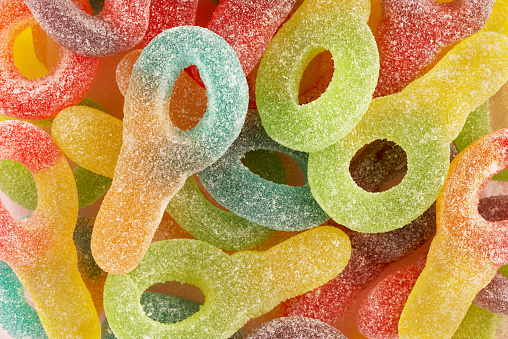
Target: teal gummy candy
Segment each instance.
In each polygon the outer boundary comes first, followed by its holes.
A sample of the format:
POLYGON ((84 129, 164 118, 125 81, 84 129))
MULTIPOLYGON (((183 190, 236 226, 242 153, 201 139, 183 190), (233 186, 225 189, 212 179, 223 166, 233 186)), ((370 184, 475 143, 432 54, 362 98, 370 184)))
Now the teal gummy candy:
POLYGON ((169 203, 166 210, 178 223, 178 224, 196 238, 209 243, 217 247, 229 250, 240 250, 252 248, 265 241, 272 235, 274 231, 238 216, 234 213, 222 210, 212 205, 203 195, 199 190, 193 176, 187 179, 185 184, 169 203))
POLYGON ((246 219, 275 230, 292 231, 302 230, 317 226, 329 219, 328 215, 324 212, 312 196, 308 182, 303 186, 292 186, 274 183, 255 174, 242 164, 241 159, 246 152, 259 149, 271 150, 291 156, 302 169, 305 175, 307 168, 307 154, 289 149, 272 140, 265 132, 258 116, 255 111, 251 111, 240 135, 225 155, 213 164, 198 173, 200 179, 207 190, 218 202, 236 214, 246 219))
MULTIPOLYGON (((141 297, 140 302, 144 312, 147 316, 155 321, 166 324, 171 323, 176 323, 184 320, 199 311, 202 304, 197 302, 186 299, 154 292, 144 292, 141 297)), ((106 318, 102 325, 101 330, 102 334, 100 339, 115 339, 117 338, 110 327, 106 318)), ((240 330, 229 339, 243 339, 247 334, 242 330, 240 330)))
POLYGON ((43 327, 37 313, 25 299, 23 286, 11 268, 4 262, 0 260, 0 327, 11 336, 14 338, 33 339, 43 339, 47 338, 43 327))
MULTIPOLYGON (((183 228, 196 238, 223 249, 232 250, 239 250, 250 249, 267 240, 275 231, 247 220, 232 213, 216 207, 206 199, 197 186, 195 179, 191 175, 180 190, 169 203, 166 210, 179 224, 183 228)), ((287 182, 283 164, 276 153, 263 150, 257 150, 245 154, 242 163, 259 176, 277 183, 283 184, 287 182)))

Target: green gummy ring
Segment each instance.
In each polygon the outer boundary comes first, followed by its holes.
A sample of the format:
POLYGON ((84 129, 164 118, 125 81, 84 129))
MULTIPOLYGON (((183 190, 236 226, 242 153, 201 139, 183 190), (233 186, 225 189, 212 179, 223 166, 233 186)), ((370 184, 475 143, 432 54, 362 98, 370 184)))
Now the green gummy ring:
POLYGON ((131 273, 116 275, 110 274, 107 279, 104 292, 104 303, 106 315, 112 330, 118 338, 167 338, 196 339, 227 338, 231 336, 249 320, 249 312, 244 310, 244 294, 249 292, 238 286, 240 281, 246 280, 246 285, 250 286, 247 277, 238 277, 238 269, 231 257, 212 245, 197 240, 183 239, 173 239, 152 244, 140 264, 131 273), (164 324, 154 321, 144 314, 140 300, 143 293, 149 286, 167 281, 177 281, 189 283, 201 289, 206 299, 198 312, 175 324, 164 324))
POLYGON ((375 40, 368 26, 359 15, 348 14, 338 7, 336 13, 314 13, 309 17, 303 18, 296 13, 280 30, 271 42, 261 61, 256 82, 256 101, 263 124, 269 136, 286 147, 305 152, 313 152, 322 150, 338 141, 347 135, 359 121, 367 110, 377 83, 379 68, 379 58, 375 40), (312 58, 324 50, 329 50, 333 57, 335 68, 333 77, 326 91, 316 100, 304 105, 299 105, 298 100, 299 83, 305 69, 312 58))
POLYGON ((375 136, 364 137, 360 140, 354 141, 349 137, 322 151, 309 154, 308 176, 312 193, 317 201, 333 220, 355 231, 367 233, 381 233, 400 228, 417 218, 436 200, 445 179, 449 166, 450 148, 448 143, 441 140, 428 140, 424 142, 415 142, 413 137, 404 137, 403 133, 397 137, 375 136), (395 142, 403 148, 407 156, 408 170, 402 182, 386 191, 373 193, 365 191, 354 182, 349 171, 349 163, 360 147, 381 138, 395 142))

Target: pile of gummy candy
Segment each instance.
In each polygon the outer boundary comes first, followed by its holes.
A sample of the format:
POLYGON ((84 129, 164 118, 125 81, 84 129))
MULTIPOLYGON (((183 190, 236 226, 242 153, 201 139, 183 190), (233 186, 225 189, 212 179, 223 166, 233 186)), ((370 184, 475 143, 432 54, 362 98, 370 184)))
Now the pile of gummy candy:
POLYGON ((508 84, 508 0, 89 0, 0 0, 0 189, 5 196, 0 206, 0 326, 11 338, 178 338, 183 339, 342 338, 508 338, 508 195, 487 194, 487 187, 502 187, 508 176, 508 129, 508 84), (154 287, 169 282, 192 284, 204 294, 204 303, 164 293, 154 287), (27 213, 17 216, 12 206, 27 213))

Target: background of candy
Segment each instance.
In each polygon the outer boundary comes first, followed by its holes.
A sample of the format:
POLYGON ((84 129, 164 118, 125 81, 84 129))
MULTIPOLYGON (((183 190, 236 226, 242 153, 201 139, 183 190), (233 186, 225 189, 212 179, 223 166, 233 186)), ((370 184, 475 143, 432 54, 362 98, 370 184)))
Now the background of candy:
MULTIPOLYGON (((123 114, 123 97, 120 93, 116 84, 115 75, 116 66, 126 52, 104 58, 99 63, 98 75, 87 95, 101 104, 111 115, 121 118, 123 114)), ((491 110, 491 124, 494 130, 508 126, 508 120, 503 113, 507 98, 508 87, 506 84, 491 100, 490 106, 491 110)), ((357 301, 340 328, 348 338, 365 338, 356 331, 354 319, 359 302, 357 301)), ((47 44, 47 59, 50 66, 54 63, 57 56, 54 52, 55 43, 48 39, 44 32, 35 28, 34 30, 35 42, 41 45, 47 44)), ((208 0, 200 0, 196 24, 204 27, 210 18, 215 6, 214 1, 208 0)), ((423 246, 422 248, 405 259, 390 266, 371 286, 375 285, 391 273, 414 261, 425 251, 428 246, 423 246)), ((484 191, 484 196, 504 194, 508 194, 508 185, 499 182, 490 182, 484 191)), ((2 194, 1 197, 15 217, 26 216, 30 212, 17 206, 2 194)), ((379 20, 380 6, 378 0, 373 0, 371 16, 369 22, 370 27, 374 30, 379 20)), ((247 331, 265 321, 272 318, 278 314, 278 309, 260 318, 252 320, 244 327, 247 331)), ((176 291, 177 295, 200 301, 200 293, 189 287, 176 291)), ((80 211, 80 215, 94 217, 101 202, 98 202, 80 211)), ((175 293, 174 284, 169 284, 164 287, 157 287, 161 291, 171 294, 175 293)), ((362 300, 369 291, 369 288, 359 296, 358 301, 362 300)), ((504 316, 505 326, 501 324, 500 329, 508 326, 508 318, 504 316)), ((508 334, 500 332, 498 338, 506 338, 508 334)), ((5 334, 0 332, 0 338, 10 338, 5 334)), ((451 2, 447 0, 440 0, 440 2, 451 2)), ((297 5, 302 2, 298 0, 297 5)), ((442 54, 446 52, 448 48, 442 54)))

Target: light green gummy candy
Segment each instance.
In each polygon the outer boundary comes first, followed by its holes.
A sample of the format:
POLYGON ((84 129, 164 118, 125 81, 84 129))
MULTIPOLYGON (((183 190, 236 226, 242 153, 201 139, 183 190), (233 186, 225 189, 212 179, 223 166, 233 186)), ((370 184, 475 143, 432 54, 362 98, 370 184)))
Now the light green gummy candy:
POLYGON ((328 0, 306 0, 290 19, 282 27, 270 43, 261 61, 256 82, 256 100, 260 116, 267 133, 272 139, 289 148, 306 152, 319 151, 333 144, 348 134, 367 110, 377 83, 379 68, 379 56, 374 38, 361 11, 352 9, 350 5, 328 0), (335 68, 333 77, 326 91, 316 100, 304 105, 299 105, 298 97, 300 80, 307 65, 315 56, 327 49, 332 53, 335 68))
POLYGON ((472 304, 471 305, 466 315, 462 321, 459 327, 451 339, 494 339, 496 336, 496 332, 501 316, 497 314, 484 310, 472 304))
MULTIPOLYGON (((454 141, 455 144, 460 152, 470 144, 481 137, 492 132, 490 125, 490 121, 488 105, 488 100, 469 114, 466 120, 465 124, 460 133, 454 141)), ((508 171, 504 170, 493 177, 493 180, 502 181, 508 181, 508 171)))

